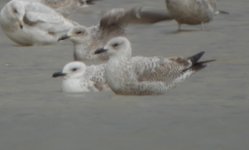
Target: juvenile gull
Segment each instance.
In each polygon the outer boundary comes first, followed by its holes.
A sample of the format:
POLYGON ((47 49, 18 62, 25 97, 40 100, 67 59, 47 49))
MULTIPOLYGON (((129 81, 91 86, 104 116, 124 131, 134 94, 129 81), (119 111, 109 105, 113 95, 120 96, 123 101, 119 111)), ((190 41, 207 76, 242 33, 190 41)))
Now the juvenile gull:
POLYGON ((104 77, 105 66, 104 64, 87 66, 82 62, 75 61, 69 63, 65 65, 62 71, 54 73, 52 76, 55 78, 58 77, 63 77, 62 88, 63 91, 66 92, 74 93, 83 92, 96 91, 109 90, 109 86, 106 83, 106 81, 104 77))
POLYGON ((181 29, 181 24, 196 25, 201 24, 202 26, 202 30, 204 27, 204 25, 212 20, 214 16, 220 13, 227 14, 227 12, 217 10, 216 1, 217 0, 165 0, 167 8, 169 12, 174 18, 178 24, 178 31, 182 30, 181 29))
POLYGON ((163 10, 155 10, 147 8, 135 7, 136 8, 127 9, 119 8, 113 9, 104 14, 104 15, 100 20, 98 24, 93 26, 87 27, 82 26, 76 27, 71 30, 65 35, 60 38, 60 40, 64 40, 70 38, 74 45, 74 59, 79 61, 83 61, 87 63, 97 63, 107 61, 108 57, 102 55, 98 56, 94 55, 94 51, 98 48, 103 47, 109 39, 118 36, 125 36, 125 27, 130 24, 149 24, 156 23, 161 21, 172 20, 171 16, 163 10))
POLYGON ((129 95, 151 95, 164 94, 168 88, 172 87, 177 83, 185 79, 190 76, 195 72, 200 70, 204 68, 208 62, 214 61, 215 60, 198 61, 204 53, 204 51, 187 58, 179 57, 164 58, 162 57, 132 57, 132 51, 130 43, 127 38, 123 37, 117 37, 110 40, 104 48, 99 49, 95 51, 95 54, 107 53, 110 57, 110 58, 106 65, 105 72, 105 77, 107 82, 110 87, 116 94, 129 95))
POLYGON ((8 38, 17 43, 21 45, 40 45, 51 44, 57 42, 59 37, 67 32, 76 25, 78 24, 69 20, 65 18, 60 14, 51 8, 38 2, 33 2, 18 0, 13 0, 9 2, 2 8, 0 16, 0 23, 3 30, 8 37, 8 38))
POLYGON ((88 5, 92 5, 97 1, 101 1, 99 0, 23 0, 21 1, 39 2, 44 4, 54 9, 58 12, 64 15, 65 16, 67 16, 72 12, 78 9, 84 8, 90 6, 88 5))

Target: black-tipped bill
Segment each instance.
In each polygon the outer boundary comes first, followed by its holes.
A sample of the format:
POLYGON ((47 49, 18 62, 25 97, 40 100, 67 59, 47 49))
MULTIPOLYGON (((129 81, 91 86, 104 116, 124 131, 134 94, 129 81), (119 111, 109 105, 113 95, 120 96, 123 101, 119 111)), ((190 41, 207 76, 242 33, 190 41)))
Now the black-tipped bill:
POLYGON ((95 54, 99 54, 102 53, 107 52, 107 49, 101 48, 99 50, 98 48, 95 52, 95 54))
POLYGON ((65 40, 71 37, 67 36, 69 35, 65 35, 61 36, 58 40, 58 41, 65 40))
POLYGON ((53 78, 62 77, 63 77, 67 74, 60 72, 55 72, 52 76, 53 78))

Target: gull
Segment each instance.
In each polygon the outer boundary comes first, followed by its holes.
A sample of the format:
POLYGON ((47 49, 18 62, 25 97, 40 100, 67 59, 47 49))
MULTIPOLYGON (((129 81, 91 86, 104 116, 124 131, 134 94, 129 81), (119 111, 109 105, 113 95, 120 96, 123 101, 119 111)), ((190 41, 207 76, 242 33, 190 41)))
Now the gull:
POLYGON ((104 14, 97 25, 94 25, 89 27, 81 26, 77 26, 69 31, 66 35, 62 36, 59 40, 69 39, 73 42, 74 48, 74 60, 80 61, 84 61, 86 63, 102 63, 107 61, 108 57, 101 55, 98 56, 94 55, 94 51, 98 48, 103 47, 109 39, 118 36, 125 36, 125 27, 130 24, 149 24, 156 23, 162 21, 172 20, 172 18, 169 14, 162 10, 154 10, 150 8, 138 7, 128 9, 118 8, 112 9, 104 14))
POLYGON ((182 30, 181 29, 181 25, 184 24, 193 25, 197 25, 201 24, 202 25, 202 29, 204 29, 204 24, 205 24, 211 21, 215 15, 220 14, 218 13, 228 14, 228 12, 222 11, 217 9, 216 2, 216 0, 165 0, 166 4, 166 6, 169 12, 174 18, 178 24, 178 31, 182 30))
POLYGON ((199 61, 199 60, 205 52, 198 53, 190 57, 185 58, 181 57, 171 57, 167 58, 161 57, 144 57, 140 56, 132 57, 132 50, 130 42, 126 37, 117 37, 112 39, 102 48, 96 50, 95 54, 105 53, 110 56, 105 68, 105 75, 106 81, 110 87, 116 94, 127 95, 156 95, 163 94, 171 87, 190 76, 194 73, 202 69, 206 66, 206 63, 214 61, 214 60, 199 61))
POLYGON ((70 13, 79 8, 85 8, 89 6, 90 5, 96 4, 94 3, 97 1, 101 1, 99 0, 23 0, 21 1, 39 2, 54 9, 58 12, 64 15, 64 16, 68 16, 70 13))
POLYGON ((12 0, 5 5, 2 9, 0 15, 0 23, 3 30, 9 39, 23 46, 40 45, 52 44, 58 42, 58 38, 65 34, 72 28, 79 24, 66 18, 51 8, 38 2, 33 2, 18 0, 12 0))
POLYGON ((75 61, 74 61, 65 65, 62 71, 58 72, 56 72, 51 76, 55 78, 59 77, 63 77, 62 88, 63 92, 73 93, 77 93, 94 91, 95 92, 100 91, 104 91, 109 90, 109 86, 108 86, 104 77, 105 65, 106 64, 94 65, 86 66, 83 62, 75 61))

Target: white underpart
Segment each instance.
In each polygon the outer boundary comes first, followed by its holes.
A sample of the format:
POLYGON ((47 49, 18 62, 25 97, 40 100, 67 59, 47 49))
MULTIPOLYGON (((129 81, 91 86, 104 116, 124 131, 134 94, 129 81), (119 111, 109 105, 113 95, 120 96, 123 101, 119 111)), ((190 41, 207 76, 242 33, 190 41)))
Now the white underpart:
POLYGON ((91 81, 87 81, 79 79, 65 79, 64 81, 63 79, 62 85, 62 89, 64 92, 73 93, 79 93, 84 92, 97 91, 96 87, 95 89, 94 87, 94 83, 91 81))

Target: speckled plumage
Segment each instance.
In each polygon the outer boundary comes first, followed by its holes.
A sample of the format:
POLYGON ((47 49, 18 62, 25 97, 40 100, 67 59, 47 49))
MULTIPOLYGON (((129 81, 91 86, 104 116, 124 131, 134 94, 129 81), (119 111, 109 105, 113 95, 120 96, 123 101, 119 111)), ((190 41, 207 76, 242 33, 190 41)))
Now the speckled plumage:
POLYGON ((77 27, 68 32, 69 33, 60 39, 65 39, 70 38, 74 45, 74 59, 77 60, 83 61, 86 63, 96 63, 108 61, 108 57, 102 55, 97 57, 93 54, 96 49, 104 46, 108 40, 114 37, 119 36, 125 36, 125 28, 128 24, 141 23, 149 24, 172 19, 165 11, 161 10, 161 11, 149 9, 148 8, 134 7, 136 8, 126 9, 119 8, 113 9, 104 14, 100 20, 99 24, 88 27, 80 26, 82 27, 77 27), (82 32, 85 34, 76 34, 82 32))
POLYGON ((201 62, 197 62, 204 53, 204 52, 199 53, 191 57, 187 58, 179 57, 172 57, 168 58, 162 57, 144 57, 140 56, 132 57, 131 55, 132 51, 130 43, 127 38, 123 37, 118 37, 110 40, 104 48, 95 51, 96 54, 105 53, 110 56, 110 60, 107 63, 105 73, 105 77, 109 86, 116 94, 129 95, 147 95, 164 94, 169 88, 173 86, 177 83, 184 80, 195 72, 205 67, 205 63, 210 62, 210 61, 201 62))
POLYGON ((56 77, 63 76, 62 86, 62 90, 65 92, 74 93, 82 92, 99 91, 108 90, 109 88, 104 77, 105 66, 104 64, 87 66, 84 63, 75 61, 69 63, 65 65, 62 71, 63 72, 57 72, 53 74, 53 77, 56 77))

